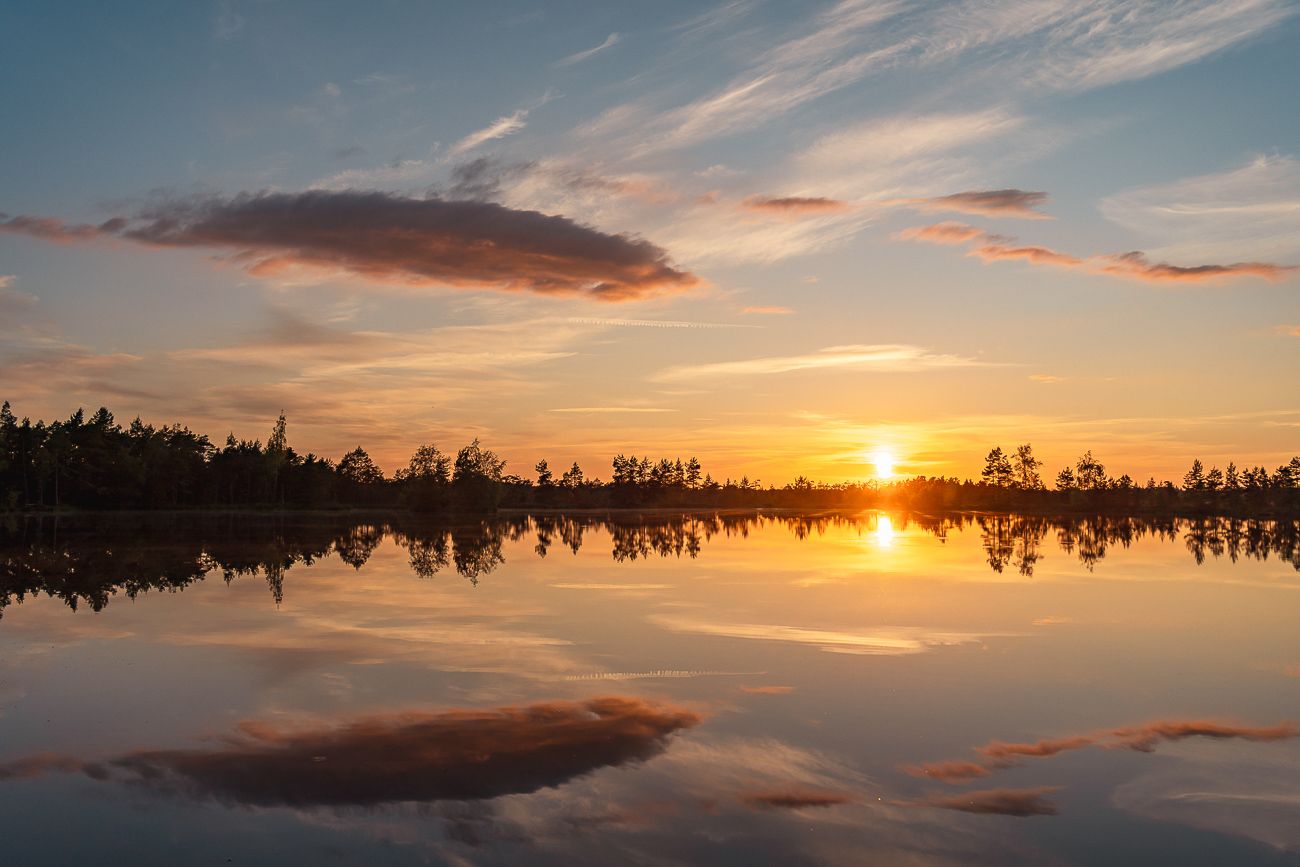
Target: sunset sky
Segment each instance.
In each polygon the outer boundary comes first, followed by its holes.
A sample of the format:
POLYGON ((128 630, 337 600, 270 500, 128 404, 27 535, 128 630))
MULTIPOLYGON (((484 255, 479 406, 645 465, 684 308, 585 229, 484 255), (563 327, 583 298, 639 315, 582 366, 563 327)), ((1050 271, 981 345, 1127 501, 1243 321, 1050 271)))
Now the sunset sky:
POLYGON ((1033 442, 1051 474, 1090 447, 1114 474, 1179 478, 1192 459, 1278 466, 1300 448, 1300 4, 1281 0, 855 2, 466 3, 254 1, 96 4, 11 0, 0 11, 0 394, 20 414, 49 419, 106 403, 122 421, 182 422, 211 435, 265 438, 283 409, 293 447, 334 457, 361 443, 391 472, 423 441, 452 451, 477 435, 523 475, 540 457, 608 479, 612 454, 698 455, 712 474, 783 483, 799 473, 825 481, 872 478, 882 451, 900 474, 975 475, 989 446, 1033 442))

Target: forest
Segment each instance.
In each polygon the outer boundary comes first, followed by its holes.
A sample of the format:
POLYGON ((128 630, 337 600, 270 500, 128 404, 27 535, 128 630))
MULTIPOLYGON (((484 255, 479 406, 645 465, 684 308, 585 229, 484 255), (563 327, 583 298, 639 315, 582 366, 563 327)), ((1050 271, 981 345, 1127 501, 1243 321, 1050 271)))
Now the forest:
POLYGON ((424 513, 643 508, 898 508, 944 510, 1054 511, 1289 516, 1300 514, 1300 456, 1277 467, 1206 466, 1196 459, 1179 481, 1114 477, 1090 450, 1054 475, 1050 488, 1043 479, 1045 468, 1028 443, 1006 452, 999 446, 988 451, 978 480, 921 476, 889 482, 819 483, 801 476, 779 487, 748 478, 716 480, 695 457, 654 459, 633 454, 613 456, 609 481, 588 474, 576 463, 557 474, 543 458, 525 476, 507 472, 506 460, 476 440, 451 453, 425 443, 414 450, 407 464, 388 476, 360 445, 337 459, 299 453, 289 444, 285 416, 277 418, 265 442, 228 436, 221 445, 183 425, 154 426, 137 418, 123 427, 105 407, 88 417, 82 409, 54 423, 17 418, 7 401, 0 410, 0 512, 85 510, 290 509, 398 509, 424 513))

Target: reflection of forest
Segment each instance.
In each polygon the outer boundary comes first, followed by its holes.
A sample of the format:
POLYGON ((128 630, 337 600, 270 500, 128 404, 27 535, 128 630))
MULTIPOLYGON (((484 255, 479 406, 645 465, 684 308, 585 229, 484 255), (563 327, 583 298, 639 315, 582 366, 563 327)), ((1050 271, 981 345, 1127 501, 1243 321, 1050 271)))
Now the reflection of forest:
POLYGON ((98 612, 119 592, 131 598, 148 589, 176 591, 217 571, 228 583, 239 577, 263 576, 277 603, 283 598, 285 575, 293 567, 332 555, 359 570, 387 537, 406 552, 414 575, 429 579, 449 569, 475 584, 506 561, 502 544, 530 539, 537 557, 564 550, 577 554, 592 531, 607 534, 615 562, 697 556, 714 537, 743 537, 767 525, 783 525, 800 541, 834 528, 866 534, 917 527, 943 541, 950 531, 977 527, 990 568, 1000 573, 1011 567, 1024 576, 1032 575, 1048 539, 1090 569, 1114 547, 1126 548, 1143 537, 1182 542, 1198 564, 1209 558, 1266 560, 1273 555, 1300 570, 1300 520, 1281 521, 1222 518, 1180 518, 1057 517, 953 514, 941 515, 859 513, 788 514, 716 512, 687 514, 521 515, 450 523, 387 518, 380 520, 229 516, 116 516, 84 521, 48 518, 17 519, 0 526, 0 613, 11 603, 42 593, 63 599, 73 609, 86 605, 98 612))

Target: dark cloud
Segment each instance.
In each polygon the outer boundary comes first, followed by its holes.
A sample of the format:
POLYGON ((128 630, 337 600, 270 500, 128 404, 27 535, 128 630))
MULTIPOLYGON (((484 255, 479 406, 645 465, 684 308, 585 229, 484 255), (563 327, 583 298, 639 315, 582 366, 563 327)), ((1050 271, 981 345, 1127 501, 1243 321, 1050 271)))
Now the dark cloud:
POLYGON ((824 197, 778 197, 750 196, 743 201, 742 206, 749 210, 793 216, 833 213, 849 209, 849 204, 843 201, 824 197))
POLYGON ((690 289, 701 282, 692 274, 674 268, 664 250, 644 240, 601 232, 565 218, 479 201, 409 198, 381 192, 312 191, 297 193, 263 193, 167 202, 150 208, 131 220, 116 218, 98 226, 70 225, 54 220, 21 216, 0 220, 0 230, 65 242, 111 237, 159 247, 225 248, 254 275, 270 275, 294 264, 342 270, 370 279, 408 284, 500 289, 623 301, 690 289))
POLYGON ((389 803, 481 800, 557 786, 597 769, 646 760, 665 750, 670 735, 698 724, 702 717, 682 708, 652 704, 636 698, 607 697, 581 702, 550 702, 523 707, 429 713, 413 712, 366 718, 339 726, 286 731, 261 723, 246 723, 217 749, 143 750, 94 764, 57 756, 40 756, 0 766, 0 777, 30 777, 53 771, 81 770, 93 778, 141 785, 158 790, 249 806, 370 806, 389 803))
POLYGON ((1059 814, 1057 807, 1046 795, 1059 790, 1059 787, 1037 787, 1039 788, 978 790, 949 795, 935 795, 903 803, 913 806, 934 807, 981 815, 997 815, 1017 817, 1026 817, 1059 814))
POLYGON ((335 159, 343 160, 362 155, 366 152, 364 147, 357 145, 353 145, 337 149, 332 153, 335 159))
POLYGON ((993 234, 960 222, 947 221, 935 224, 908 228, 895 233, 894 237, 901 240, 913 240, 937 244, 968 245, 968 255, 987 261, 1019 260, 1031 263, 1137 279, 1149 282, 1198 282, 1243 277, 1256 277, 1272 280, 1281 279, 1300 267, 1259 262, 1242 262, 1225 265, 1176 266, 1166 263, 1151 263, 1142 252, 1100 255, 1083 258, 1041 246, 1016 246, 1014 238, 993 234))
POLYGON ((793 809, 829 807, 854 802, 855 798, 847 793, 799 789, 773 790, 749 793, 741 795, 742 802, 749 806, 770 809, 793 809))
POLYGON ((914 206, 926 210, 939 210, 991 216, 1010 216, 1031 219, 1052 219, 1037 209, 1048 201, 1047 192, 1012 189, 999 190, 969 191, 914 201, 914 206))

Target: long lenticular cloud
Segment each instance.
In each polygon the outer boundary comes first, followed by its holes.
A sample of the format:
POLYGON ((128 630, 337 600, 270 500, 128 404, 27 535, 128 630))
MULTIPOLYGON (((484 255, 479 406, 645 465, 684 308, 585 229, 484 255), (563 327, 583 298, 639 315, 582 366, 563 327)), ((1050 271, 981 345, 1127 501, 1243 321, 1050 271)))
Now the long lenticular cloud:
POLYGON ((1048 201, 1048 193, 1040 191, 1028 191, 1011 188, 1007 189, 968 191, 930 198, 909 200, 908 204, 915 208, 932 211, 948 211, 996 217, 1012 217, 1041 220, 1052 219, 1049 215, 1043 213, 1038 209, 1048 201))
POLYGON ((1159 744, 1197 738, 1224 740, 1241 740, 1260 743, 1274 742, 1300 737, 1300 727, 1290 722, 1262 727, 1206 720, 1160 720, 1140 725, 1110 728, 1095 732, 1029 742, 992 741, 974 750, 981 760, 950 760, 907 766, 902 769, 913 776, 928 778, 952 784, 960 784, 989 776, 995 772, 1017 766, 1023 758, 1053 758, 1062 753, 1093 747, 1108 749, 1124 749, 1147 753, 1154 752, 1159 744))
POLYGON ((945 221, 940 223, 908 228, 894 234, 896 239, 947 245, 968 245, 967 255, 989 262, 1011 260, 1159 283, 1178 282, 1197 282, 1246 277, 1279 280, 1296 271, 1300 266, 1260 262, 1243 262, 1186 266, 1152 262, 1140 251, 1115 254, 1102 254, 1084 258, 1042 246, 1016 244, 1014 238, 990 233, 976 227, 953 221, 945 221))
POLYGON ((0 215, 0 232, 23 234, 63 244, 113 238, 158 247, 224 248, 253 275, 270 276, 294 265, 331 269, 382 282, 523 291, 552 295, 582 296, 605 301, 623 301, 688 290, 700 284, 698 277, 673 266, 665 249, 626 235, 605 233, 560 216, 513 209, 490 202, 408 198, 384 192, 320 191, 293 193, 263 193, 162 203, 131 218, 116 217, 98 225, 68 223, 41 217, 0 215))
POLYGON ((826 197, 808 197, 794 196, 780 197, 750 196, 741 203, 746 210, 788 216, 800 216, 836 213, 847 210, 850 206, 847 202, 826 197))
POLYGON ((427 713, 415 712, 363 718, 339 726, 284 730, 263 723, 245 722, 240 733, 206 749, 140 750, 98 763, 48 753, 0 765, 0 780, 33 778, 52 773, 80 771, 93 779, 138 785, 160 792, 247 806, 338 807, 449 800, 479 800, 537 791, 604 768, 639 763, 664 751, 673 734, 697 725, 703 719, 693 711, 627 697, 607 697, 578 702, 550 702, 521 707, 427 713))

